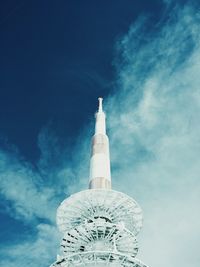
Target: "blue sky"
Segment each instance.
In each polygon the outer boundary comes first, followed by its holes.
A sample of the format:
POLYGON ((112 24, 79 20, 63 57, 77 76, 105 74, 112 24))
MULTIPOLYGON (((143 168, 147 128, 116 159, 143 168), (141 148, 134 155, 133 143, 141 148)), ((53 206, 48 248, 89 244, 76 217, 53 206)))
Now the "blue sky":
POLYGON ((151 267, 183 266, 198 267, 200 260, 198 249, 200 245, 199 236, 200 218, 199 214, 200 186, 199 178, 200 168, 200 125, 199 121, 200 105, 200 28, 200 3, 196 1, 133 1, 129 0, 105 1, 34 1, 12 1, 0 2, 0 71, 0 207, 1 225, 0 262, 1 266, 39 267, 48 266, 55 260, 60 237, 55 224, 56 209, 61 201, 70 194, 86 188, 89 174, 90 138, 93 133, 94 119, 93 115, 96 109, 98 96, 104 97, 110 143, 112 166, 113 187, 134 197, 144 209, 144 227, 140 236, 140 251, 138 257, 151 267))

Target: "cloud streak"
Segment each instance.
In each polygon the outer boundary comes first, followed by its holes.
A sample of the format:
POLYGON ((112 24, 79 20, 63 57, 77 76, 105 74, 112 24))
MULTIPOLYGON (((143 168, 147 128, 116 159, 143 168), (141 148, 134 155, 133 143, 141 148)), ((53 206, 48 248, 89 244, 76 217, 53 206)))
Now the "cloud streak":
POLYGON ((107 111, 109 115, 109 120, 114 183, 118 190, 122 190, 137 199, 144 209, 145 215, 145 225, 142 235, 140 257, 151 266, 199 266, 199 254, 196 248, 200 245, 196 238, 199 234, 200 216, 197 211, 200 198, 200 184, 199 180, 200 166, 199 154, 200 148, 200 129, 199 125, 200 101, 199 77, 200 69, 199 60, 200 56, 199 21, 199 13, 190 7, 186 7, 180 11, 176 9, 166 23, 159 31, 147 33, 145 27, 147 21, 141 20, 132 26, 128 34, 118 42, 118 48, 121 56, 117 62, 119 79, 118 83, 119 91, 110 97, 107 102, 107 111))

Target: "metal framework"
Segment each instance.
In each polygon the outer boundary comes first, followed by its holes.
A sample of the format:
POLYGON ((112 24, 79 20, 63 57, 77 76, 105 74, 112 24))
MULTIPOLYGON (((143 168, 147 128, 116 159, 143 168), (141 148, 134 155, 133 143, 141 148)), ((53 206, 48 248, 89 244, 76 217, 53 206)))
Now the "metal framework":
POLYGON ((59 229, 63 234, 63 238, 61 242, 61 254, 57 262, 52 265, 52 267, 56 267, 93 266, 99 267, 104 266, 111 266, 116 267, 120 266, 127 267, 147 267, 144 264, 135 258, 138 251, 138 243, 136 237, 142 226, 142 210, 135 200, 124 194, 113 190, 101 189, 90 189, 73 194, 62 202, 57 211, 57 224, 59 229))
POLYGON ((95 218, 106 218, 106 220, 115 224, 118 223, 123 223, 127 229, 128 229, 136 235, 140 230, 142 226, 142 211, 140 207, 135 200, 128 196, 123 193, 116 191, 112 190, 98 189, 91 189, 89 190, 82 191, 72 195, 68 198, 63 201, 58 209, 57 214, 57 223, 58 227, 61 232, 66 232, 80 224, 84 223, 85 221, 90 222, 94 221, 95 218))
POLYGON ((140 261, 136 259, 122 254, 111 252, 109 252, 101 250, 102 251, 89 252, 83 253, 79 253, 75 254, 70 257, 66 258, 63 258, 56 263, 51 266, 54 267, 86 267, 84 266, 93 267, 108 267, 106 266, 113 267, 148 267, 145 265, 140 261))

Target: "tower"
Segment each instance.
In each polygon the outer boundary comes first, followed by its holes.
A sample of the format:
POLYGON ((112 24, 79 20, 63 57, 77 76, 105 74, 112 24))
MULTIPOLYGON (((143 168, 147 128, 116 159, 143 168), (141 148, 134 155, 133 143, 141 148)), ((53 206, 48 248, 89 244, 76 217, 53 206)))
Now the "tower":
POLYGON ((90 172, 89 189, 73 194, 62 202, 57 211, 57 225, 63 236, 61 243, 61 252, 57 260, 51 267, 104 267, 108 266, 115 267, 147 267, 144 264, 135 258, 138 251, 138 243, 136 237, 142 226, 142 210, 135 200, 123 193, 111 189, 110 157, 109 152, 109 140, 106 131, 105 114, 102 107, 102 98, 99 98, 99 106, 98 111, 95 115, 96 119, 95 128, 95 133, 92 139, 92 150, 90 164, 90 172))

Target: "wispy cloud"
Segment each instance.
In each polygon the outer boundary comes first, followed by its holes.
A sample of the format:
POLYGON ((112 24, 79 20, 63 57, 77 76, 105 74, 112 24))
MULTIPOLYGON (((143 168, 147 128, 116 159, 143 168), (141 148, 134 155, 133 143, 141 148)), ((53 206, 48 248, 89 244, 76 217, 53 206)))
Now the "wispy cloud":
MULTIPOLYGON (((8 242, 0 244, 0 265, 4 266, 17 266, 24 267, 28 265, 32 267, 48 266, 56 260, 56 255, 58 251, 60 236, 55 225, 56 215, 56 210, 61 201, 66 197, 73 192, 83 189, 87 182, 86 168, 77 166, 87 160, 86 159, 83 152, 87 143, 81 144, 82 152, 79 152, 79 157, 71 161, 67 155, 69 153, 68 148, 61 148, 60 142, 49 128, 44 128, 39 135, 38 140, 38 144, 41 151, 41 156, 36 167, 26 161, 16 150, 12 149, 10 151, 0 150, 0 191, 2 203, 1 207, 4 208, 1 212, 20 221, 31 229, 33 234, 29 233, 26 238, 23 234, 23 241, 20 237, 13 243, 8 242), (82 174, 82 180, 77 178, 82 174)), ((77 150, 76 146, 74 149, 77 150)))
POLYGON ((36 228, 37 232, 37 236, 28 241, 26 241, 1 249, 1 261, 0 259, 1 266, 6 266, 13 267, 20 266, 24 267, 28 265, 34 267, 46 266, 50 265, 53 258, 57 250, 58 244, 57 239, 58 241, 58 237, 57 230, 54 226, 51 226, 47 224, 39 224, 36 228))
MULTIPOLYGON (((135 198, 142 206, 145 216, 145 223, 140 239, 141 246, 139 258, 152 267, 183 266, 197 267, 199 263, 199 254, 197 250, 200 245, 198 238, 200 221, 199 209, 198 204, 200 200, 200 184, 199 180, 200 166, 200 125, 199 121, 200 107, 200 32, 199 28, 200 18, 198 12, 190 7, 186 7, 180 10, 176 8, 167 21, 149 33, 145 17, 131 26, 130 30, 117 44, 117 58, 115 62, 117 69, 117 77, 116 89, 106 102, 106 107, 111 145, 112 172, 114 188, 124 192, 135 198)), ((39 143, 42 153, 37 169, 20 158, 18 154, 12 154, 4 151, 0 152, 0 191, 3 199, 9 203, 8 213, 15 218, 26 222, 36 227, 36 235, 29 239, 0 249, 2 266, 27 266, 34 267, 47 266, 55 255, 59 237, 54 225, 56 208, 58 204, 64 196, 84 188, 87 182, 89 136, 87 130, 81 133, 82 138, 78 142, 79 146, 73 148, 75 157, 66 158, 67 152, 60 153, 59 141, 44 130, 39 137, 39 143), (52 156, 61 157, 59 166, 52 156), (45 223, 40 222, 45 219, 45 223)))
POLYGON ((196 237, 200 235, 200 216, 198 212, 198 204, 200 200, 200 184, 199 180, 200 168, 200 121, 199 117, 200 111, 200 66, 199 62, 200 56, 200 34, 199 27, 200 17, 197 11, 189 7, 180 10, 176 9, 160 31, 145 33, 145 19, 132 26, 128 34, 118 42, 118 47, 121 56, 118 65, 119 82, 118 83, 119 91, 107 100, 107 108, 110 130, 111 147, 113 167, 113 178, 115 186, 137 199, 144 209, 145 213, 145 225, 142 235, 140 257, 151 266, 199 266, 199 255, 197 248, 200 244, 196 237))

